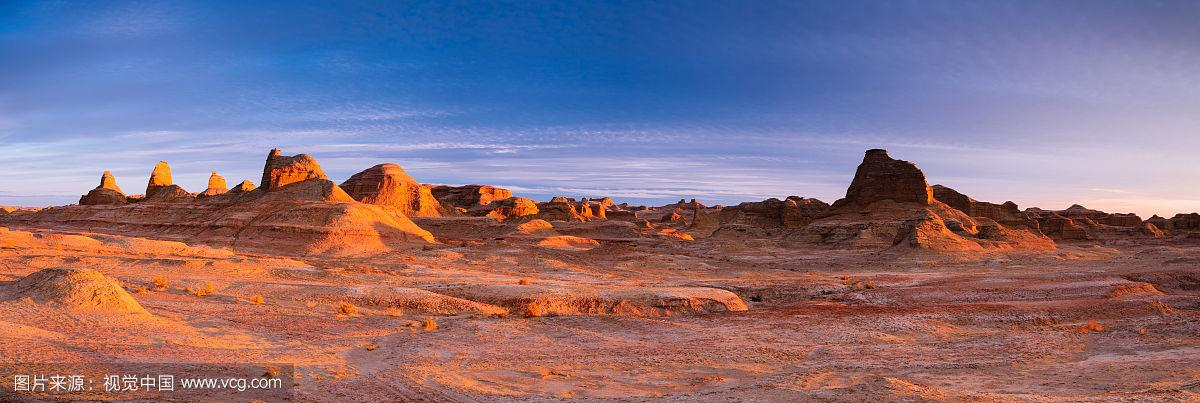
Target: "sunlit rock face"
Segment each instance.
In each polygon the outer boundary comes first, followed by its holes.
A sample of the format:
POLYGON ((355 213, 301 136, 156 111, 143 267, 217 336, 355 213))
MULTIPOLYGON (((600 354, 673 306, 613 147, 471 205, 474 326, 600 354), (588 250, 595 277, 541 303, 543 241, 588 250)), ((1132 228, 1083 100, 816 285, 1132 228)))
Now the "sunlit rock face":
POLYGON ((397 208, 406 215, 429 217, 442 216, 442 207, 439 202, 434 196, 430 188, 423 186, 409 175, 399 165, 387 163, 377 165, 360 172, 352 176, 339 186, 357 201, 370 204, 390 206, 397 208))
POLYGON ((128 202, 125 196, 121 190, 116 184, 114 176, 108 171, 103 171, 100 185, 90 191, 79 200, 79 205, 122 205, 128 202))
POLYGON ((222 176, 218 175, 216 171, 212 171, 208 181, 207 189, 198 196, 202 197, 215 196, 229 192, 225 180, 222 176))

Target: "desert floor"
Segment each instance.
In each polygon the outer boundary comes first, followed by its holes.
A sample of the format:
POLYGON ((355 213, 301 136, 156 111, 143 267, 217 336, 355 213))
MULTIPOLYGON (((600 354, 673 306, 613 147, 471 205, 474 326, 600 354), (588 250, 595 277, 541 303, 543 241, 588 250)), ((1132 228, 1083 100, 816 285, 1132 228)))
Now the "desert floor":
POLYGON ((605 242, 591 250, 551 249, 523 239, 460 241, 365 258, 287 258, 123 236, 11 227, 0 231, 0 280, 7 281, 50 267, 88 267, 118 280, 152 316, 68 311, 26 300, 0 300, 0 358, 6 362, 104 361, 275 362, 296 364, 296 396, 300 401, 489 400, 543 400, 578 399, 757 401, 904 399, 919 400, 1196 400, 1200 392, 1200 244, 1063 244, 1052 254, 999 256, 975 259, 795 248, 769 240, 743 241, 648 239, 631 242, 605 242), (709 287, 733 291, 750 306, 747 311, 656 314, 551 314, 529 311, 497 315, 468 303, 452 304, 394 295, 414 290, 435 291, 490 284, 504 290, 553 290, 560 286, 652 291, 669 287, 709 287), (353 295, 354 313, 337 311, 353 295), (191 293, 209 284, 214 292, 201 296, 191 293), (159 275, 170 284, 162 288, 152 282, 159 275))

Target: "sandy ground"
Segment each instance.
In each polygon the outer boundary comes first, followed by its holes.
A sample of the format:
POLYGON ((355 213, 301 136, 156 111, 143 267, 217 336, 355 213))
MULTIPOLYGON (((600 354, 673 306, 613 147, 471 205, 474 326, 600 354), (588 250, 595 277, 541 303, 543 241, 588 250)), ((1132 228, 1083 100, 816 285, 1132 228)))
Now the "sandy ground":
POLYGON ((46 267, 88 267, 119 281, 151 316, 72 311, 21 299, 0 301, 0 359, 4 362, 272 362, 296 364, 296 398, 301 401, 476 401, 590 399, 709 401, 883 400, 1122 401, 1133 399, 1175 401, 1200 398, 1200 244, 1164 241, 1110 245, 1061 244, 1058 252, 957 261, 938 256, 789 248, 767 240, 742 241, 651 239, 600 242, 596 248, 556 247, 525 239, 480 239, 367 257, 328 259, 248 255, 222 249, 119 236, 12 227, 0 233, 0 280, 11 281, 46 267), (735 293, 749 309, 730 310, 724 291, 735 293), (337 312, 343 301, 353 305, 355 313, 337 312), (194 291, 211 285, 213 292, 199 297, 194 291), (168 280, 167 288, 154 285, 155 276, 168 280))

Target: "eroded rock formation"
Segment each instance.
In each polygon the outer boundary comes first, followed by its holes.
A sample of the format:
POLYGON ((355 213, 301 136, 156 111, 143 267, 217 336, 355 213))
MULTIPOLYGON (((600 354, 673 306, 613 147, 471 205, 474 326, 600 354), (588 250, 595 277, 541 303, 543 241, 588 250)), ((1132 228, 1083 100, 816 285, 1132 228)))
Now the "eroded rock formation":
POLYGON ((497 200, 505 199, 512 197, 512 193, 507 189, 484 185, 465 185, 463 186, 434 186, 431 190, 435 198, 441 203, 446 206, 456 207, 466 209, 489 204, 497 200))
POLYGON ((208 184, 206 190, 198 195, 200 197, 209 197, 223 194, 229 191, 225 180, 222 176, 218 175, 216 171, 212 171, 208 180, 208 184))
POLYGON ((126 197, 117 185, 111 172, 106 170, 102 173, 101 183, 96 187, 80 198, 79 205, 122 205, 128 203, 126 197))
POLYGON ((888 200, 898 203, 911 202, 929 206, 934 200, 931 188, 926 181, 923 173, 911 162, 892 159, 885 150, 878 149, 867 150, 863 161, 859 166, 844 198, 835 202, 832 208, 862 208, 879 201, 888 200))
POLYGON ((354 199, 364 203, 389 206, 395 207, 406 215, 413 216, 430 217, 443 215, 442 206, 434 196, 430 188, 423 186, 404 171, 399 165, 387 163, 374 166, 352 176, 339 186, 344 190, 354 199))
POLYGON ((1045 234, 1057 239, 1068 240, 1098 240, 1128 237, 1149 237, 1153 238, 1163 236, 1162 229, 1151 223, 1147 223, 1135 214, 1108 213, 1091 209, 1075 204, 1063 210, 1052 211, 1035 208, 1026 209, 1025 213, 1038 222, 1042 230, 1045 234))
MULTIPOLYGON (((1048 250, 1056 248, 1053 241, 1039 233, 1025 229, 1012 229, 988 217, 973 217, 934 198, 932 188, 927 184, 924 174, 913 163, 891 159, 884 150, 868 150, 844 198, 836 202, 826 214, 803 228, 801 238, 811 242, 871 248, 897 248, 926 250, 952 254, 977 253, 993 250, 1048 250)), ((952 201, 969 209, 969 198, 952 201)))
POLYGON ((772 198, 759 202, 746 202, 733 206, 725 207, 720 210, 717 217, 721 224, 733 224, 748 225, 763 228, 800 228, 807 225, 827 212, 830 206, 820 200, 795 196, 790 196, 783 200, 772 198))
POLYGON ((580 215, 576 208, 575 204, 568 202, 551 201, 551 202, 542 203, 537 206, 539 211, 534 218, 550 221, 575 221, 579 222, 586 221, 584 217, 580 215))

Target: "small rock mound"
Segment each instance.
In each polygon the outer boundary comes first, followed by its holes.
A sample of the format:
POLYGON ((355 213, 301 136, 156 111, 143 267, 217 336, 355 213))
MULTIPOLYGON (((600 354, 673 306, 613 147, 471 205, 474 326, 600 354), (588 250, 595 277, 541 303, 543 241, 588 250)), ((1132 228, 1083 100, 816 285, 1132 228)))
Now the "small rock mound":
POLYGON ((386 163, 371 167, 352 176, 340 185, 351 197, 363 203, 396 207, 406 215, 426 217, 442 216, 442 207, 438 201, 433 195, 431 189, 420 184, 398 165, 386 163))
POLYGON ((103 172, 100 185, 92 190, 87 194, 80 198, 79 205, 122 205, 128 202, 125 196, 121 190, 116 184, 115 179, 111 172, 107 170, 103 172))
POLYGON ((551 249, 570 250, 580 251, 593 249, 599 246, 599 242, 593 239, 574 236, 555 236, 546 238, 539 242, 537 246, 551 249))
POLYGON ((216 171, 212 171, 209 179, 208 180, 208 185, 205 191, 199 195, 204 197, 220 195, 229 191, 225 179, 221 176, 218 175, 216 171))
POLYGON ((48 303, 60 305, 72 310, 114 313, 149 313, 114 280, 93 269, 67 268, 50 268, 33 273, 17 281, 3 286, 5 295, 11 299, 19 299, 27 297, 38 303, 48 303))
POLYGON ((521 224, 516 227, 516 232, 520 234, 529 235, 554 235, 555 232, 552 224, 544 220, 539 219, 535 219, 521 224))
POLYGON ((250 180, 244 180, 239 184, 230 190, 226 193, 232 193, 237 194, 242 193, 246 193, 254 190, 257 187, 250 180))

